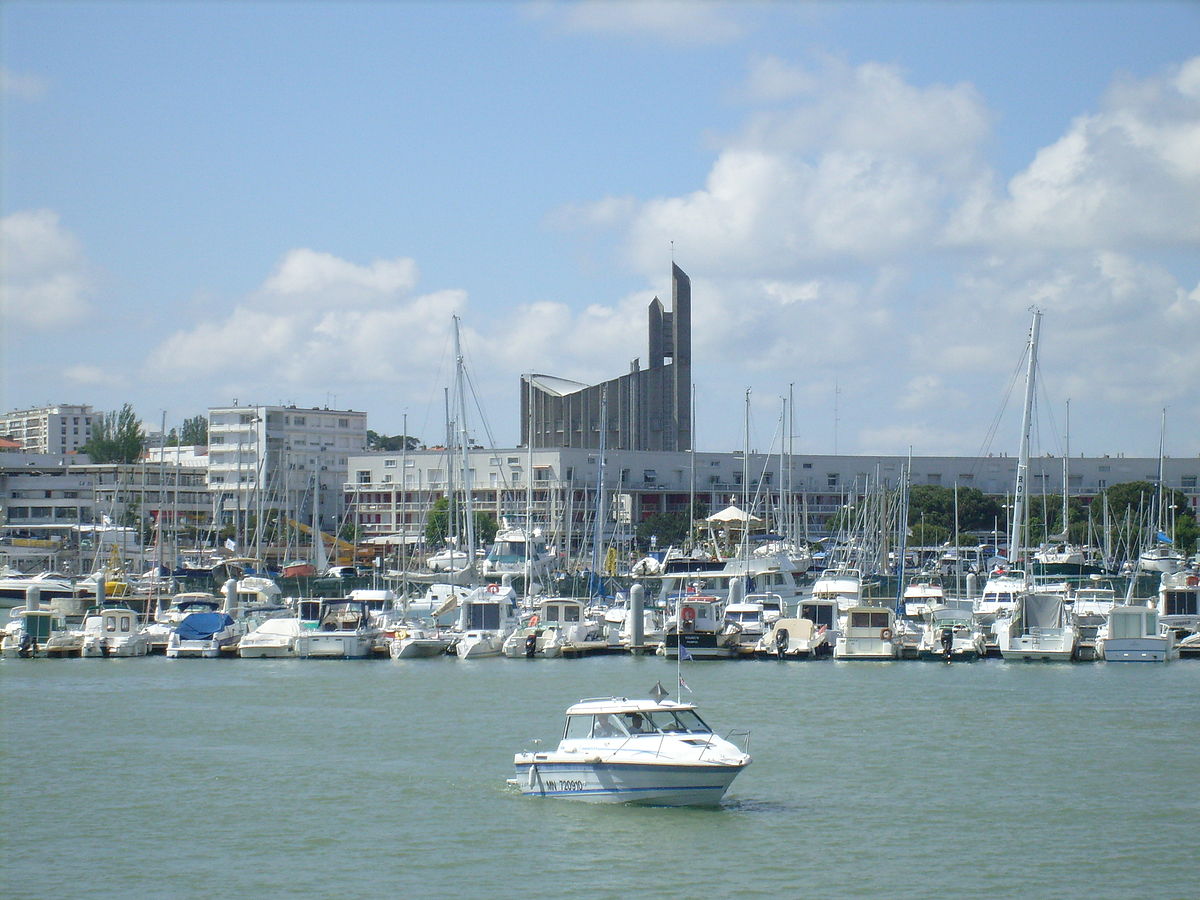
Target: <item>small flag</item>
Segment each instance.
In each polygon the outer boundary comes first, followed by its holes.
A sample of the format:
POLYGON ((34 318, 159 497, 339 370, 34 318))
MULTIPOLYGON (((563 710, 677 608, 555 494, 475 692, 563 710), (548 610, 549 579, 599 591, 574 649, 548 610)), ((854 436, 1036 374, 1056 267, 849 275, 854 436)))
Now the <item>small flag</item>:
POLYGON ((689 661, 694 659, 693 655, 688 650, 684 644, 680 643, 679 646, 679 656, 681 661, 689 661))
POLYGON ((687 685, 684 679, 680 675, 679 682, 680 687, 689 691, 689 693, 693 693, 692 689, 687 685))
POLYGON ((102 526, 108 527, 113 524, 112 520, 110 516, 106 514, 102 514, 102 526))
POLYGON ((235 541, 231 538, 227 538, 224 543, 224 546, 231 552, 236 550, 236 545, 235 541))
POLYGON ((650 692, 650 694, 656 702, 661 703, 663 699, 669 695, 666 689, 662 685, 659 681, 650 692))

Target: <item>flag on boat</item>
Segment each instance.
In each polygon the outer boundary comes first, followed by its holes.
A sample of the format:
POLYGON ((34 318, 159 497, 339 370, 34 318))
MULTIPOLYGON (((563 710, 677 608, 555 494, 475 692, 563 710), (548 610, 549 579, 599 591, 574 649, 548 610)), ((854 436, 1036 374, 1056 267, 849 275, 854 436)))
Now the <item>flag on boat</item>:
POLYGON ((657 682, 653 689, 650 692, 650 694, 656 702, 661 703, 663 699, 669 696, 669 694, 666 689, 662 686, 661 682, 657 682))
POLYGON ((681 642, 679 645, 679 657, 681 661, 689 661, 694 659, 693 655, 688 650, 686 646, 681 642))
POLYGON ((231 552, 236 550, 236 542, 231 538, 227 538, 224 543, 224 546, 231 552))
POLYGON ((1161 543, 1172 544, 1173 540, 1163 531, 1159 531, 1156 536, 1157 541, 1161 543))
POLYGON ((686 683, 682 676, 679 676, 679 684, 681 688, 689 691, 689 693, 693 693, 692 690, 686 683))

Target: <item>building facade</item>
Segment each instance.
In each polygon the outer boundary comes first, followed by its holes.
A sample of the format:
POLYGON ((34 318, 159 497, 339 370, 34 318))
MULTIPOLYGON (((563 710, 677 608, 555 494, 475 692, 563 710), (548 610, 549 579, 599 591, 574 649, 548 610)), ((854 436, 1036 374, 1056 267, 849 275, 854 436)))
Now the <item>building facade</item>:
MULTIPOLYGON (((689 513, 695 499, 712 512, 731 504, 746 506, 774 522, 782 509, 791 510, 802 536, 821 537, 830 519, 845 506, 857 502, 871 487, 895 487, 909 461, 908 457, 797 455, 785 461, 777 455, 707 452, 606 451, 602 478, 600 452, 586 449, 525 449, 468 451, 468 478, 473 508, 524 520, 528 507, 533 522, 557 545, 577 549, 592 539, 598 509, 607 541, 629 539, 638 524, 659 513, 689 513)), ((461 461, 440 450, 354 455, 349 462, 351 478, 345 486, 347 504, 361 537, 416 543, 422 538, 428 509, 453 484, 459 492, 464 482, 461 461)), ((999 497, 1012 492, 1018 459, 1004 455, 981 457, 912 457, 910 484, 969 487, 999 497)), ((1103 457, 1071 458, 1068 470, 1070 496, 1089 500, 1108 487, 1131 481, 1158 481, 1158 458, 1103 457)), ((1183 491, 1194 512, 1200 505, 1200 458, 1167 458, 1163 465, 1165 486, 1183 491)), ((1030 496, 1062 492, 1062 457, 1032 458, 1029 472, 1030 496)))
POLYGON ((691 281, 681 268, 672 264, 672 309, 668 312, 656 296, 648 307, 648 364, 644 369, 638 359, 633 360, 629 374, 592 386, 548 375, 524 375, 521 379, 521 443, 536 448, 600 448, 603 425, 605 447, 614 450, 647 451, 685 451, 692 448, 691 393, 691 281))
POLYGON ((44 454, 64 454, 77 451, 90 439, 92 425, 99 415, 86 405, 58 405, 20 411, 15 411, 0 415, 0 437, 7 437, 17 442, 25 452, 44 454))
POLYGON ((208 486, 222 522, 236 525, 237 543, 244 545, 250 519, 262 519, 265 510, 274 510, 289 518, 310 524, 316 499, 322 531, 335 532, 345 513, 343 484, 348 480, 347 468, 349 456, 362 453, 366 446, 367 416, 365 412, 284 406, 236 406, 209 409, 208 486))

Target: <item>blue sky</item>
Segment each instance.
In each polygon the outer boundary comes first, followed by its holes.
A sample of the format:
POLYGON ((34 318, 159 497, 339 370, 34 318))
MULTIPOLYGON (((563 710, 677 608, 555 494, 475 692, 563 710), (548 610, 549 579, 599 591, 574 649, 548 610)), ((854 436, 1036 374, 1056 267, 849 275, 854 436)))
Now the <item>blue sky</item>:
POLYGON ((668 299, 671 253, 692 279, 699 448, 728 450, 743 445, 743 391, 753 390, 753 445, 769 448, 782 396, 794 385, 801 452, 937 453, 1016 452, 1019 409, 1003 401, 1022 353, 1033 303, 1043 309, 1038 449, 1059 452, 1069 398, 1073 452, 1156 454, 1160 409, 1168 408, 1168 453, 1200 453, 1200 3, 1101 3, 30 3, 2 5, 3 406, 76 401, 111 410, 129 400, 147 421, 176 423, 215 404, 290 402, 366 409, 373 430, 439 439, 443 389, 452 376, 451 315, 461 316, 471 377, 496 442, 515 443, 519 374, 532 370, 590 382, 617 376, 645 352, 645 306, 655 294, 668 299))

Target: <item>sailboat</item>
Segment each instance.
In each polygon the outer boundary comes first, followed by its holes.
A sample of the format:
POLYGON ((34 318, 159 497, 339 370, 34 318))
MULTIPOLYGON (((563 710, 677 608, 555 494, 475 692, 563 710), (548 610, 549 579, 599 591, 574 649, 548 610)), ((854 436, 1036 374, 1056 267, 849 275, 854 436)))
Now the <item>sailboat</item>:
POLYGON ((1164 493, 1164 451, 1166 411, 1164 408, 1160 428, 1159 468, 1155 496, 1156 520, 1149 537, 1149 545, 1140 553, 1138 565, 1144 571, 1166 574, 1173 574, 1184 567, 1184 555, 1174 548, 1172 538, 1166 533, 1166 499, 1164 493))
MULTIPOLYGON (((1014 591, 1015 607, 996 612, 992 628, 999 651, 1005 659, 1034 660, 1071 660, 1079 636, 1062 596, 1056 593, 1035 592, 1027 567, 1021 570, 1023 583, 1018 591, 1014 591)), ((1027 482, 1029 465, 1030 435, 1037 362, 1037 350, 1041 312, 1035 308, 1030 334, 1028 363, 1019 455, 1014 496, 1014 511, 1009 552, 1010 561, 1021 560, 1023 553, 1023 543, 1027 533, 1027 482)))

